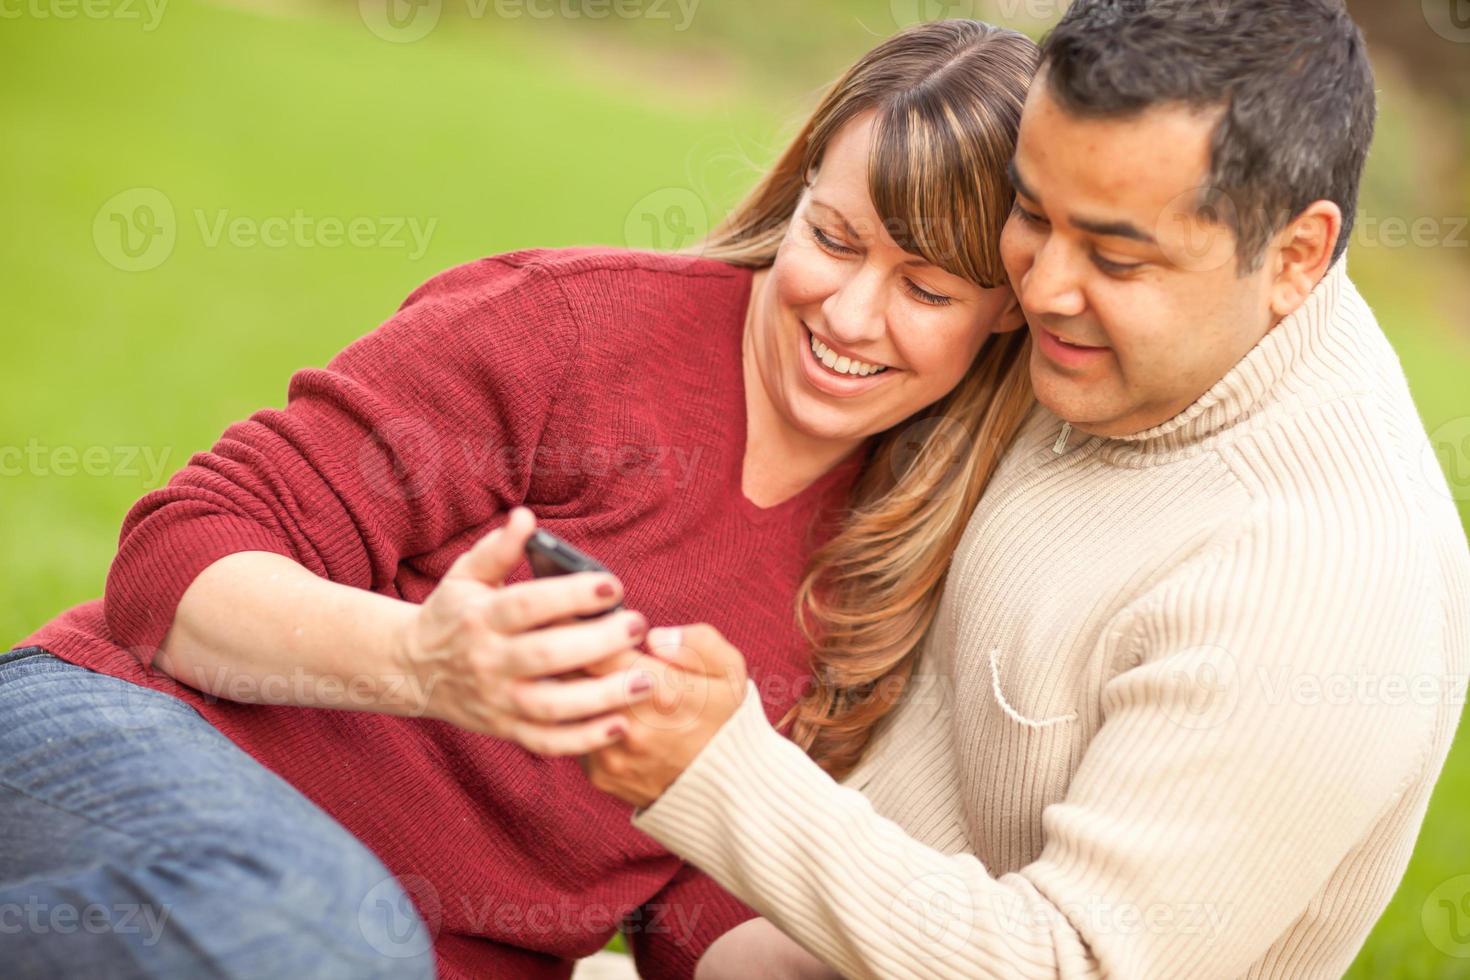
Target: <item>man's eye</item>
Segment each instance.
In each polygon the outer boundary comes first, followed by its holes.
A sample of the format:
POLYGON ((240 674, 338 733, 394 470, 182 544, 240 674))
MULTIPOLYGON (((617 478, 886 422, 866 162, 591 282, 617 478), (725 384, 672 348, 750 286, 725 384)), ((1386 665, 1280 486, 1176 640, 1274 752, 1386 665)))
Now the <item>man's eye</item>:
POLYGON ((1120 263, 1109 260, 1100 255, 1093 253, 1092 260, 1098 269, 1108 275, 1123 276, 1135 272, 1143 267, 1144 263, 1120 263))
POLYGON ((820 247, 835 254, 844 255, 855 254, 856 250, 838 242, 829 236, 819 227, 811 224, 811 235, 820 247))
POLYGON ((1031 225, 1039 227, 1044 227, 1047 223, 1044 218, 1037 214, 1026 209, 1017 201, 1013 206, 1013 212, 1022 218, 1022 220, 1031 225))

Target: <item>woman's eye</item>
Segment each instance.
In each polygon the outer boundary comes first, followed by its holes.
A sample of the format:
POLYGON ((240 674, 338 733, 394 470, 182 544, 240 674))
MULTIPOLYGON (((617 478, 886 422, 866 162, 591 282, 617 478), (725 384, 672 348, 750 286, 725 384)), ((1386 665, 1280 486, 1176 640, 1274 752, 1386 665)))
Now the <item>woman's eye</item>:
POLYGON ((906 288, 914 298, 929 305, 940 306, 947 306, 952 302, 951 298, 940 294, 936 294, 924 289, 905 277, 904 281, 906 288))
POLYGON ((811 225, 812 236, 819 246, 825 250, 840 255, 848 255, 855 254, 857 250, 838 242, 827 234, 819 227, 815 225, 811 225))

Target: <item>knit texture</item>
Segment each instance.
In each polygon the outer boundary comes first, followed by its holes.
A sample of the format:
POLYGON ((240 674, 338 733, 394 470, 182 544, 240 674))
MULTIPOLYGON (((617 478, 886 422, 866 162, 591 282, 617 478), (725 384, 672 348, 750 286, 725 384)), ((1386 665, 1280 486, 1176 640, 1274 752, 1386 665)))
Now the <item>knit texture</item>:
POLYGON ((844 787, 835 783, 771 728, 752 697, 636 825, 713 875, 819 956, 851 977, 1334 977, 1342 975, 1397 886, 1459 719, 1470 647, 1470 551, 1393 351, 1339 263, 1299 311, 1279 324, 1220 382, 1177 418, 1126 439, 1086 437, 1038 406, 986 491, 957 550, 916 684, 844 787))
POLYGON ((405 882, 437 937, 441 976, 564 977, 572 959, 598 951, 623 919, 647 976, 688 977, 706 944, 752 912, 629 825, 628 808, 591 788, 574 759, 542 759, 510 743, 434 721, 359 712, 253 705, 212 698, 148 668, 188 584, 214 560, 245 549, 276 552, 335 582, 421 603, 455 559, 521 503, 533 508, 542 526, 600 559, 624 580, 627 604, 658 626, 708 620, 746 649, 773 719, 795 702, 809 674, 807 650, 795 625, 794 594, 809 551, 830 531, 865 455, 860 449, 788 502, 761 509, 741 493, 746 421, 740 348, 752 274, 724 263, 602 249, 522 252, 478 261, 442 273, 413 293, 391 319, 320 368, 294 374, 286 408, 263 410, 236 425, 127 515, 103 598, 71 609, 25 640, 74 663, 180 696, 260 762, 282 775, 367 844, 405 882))

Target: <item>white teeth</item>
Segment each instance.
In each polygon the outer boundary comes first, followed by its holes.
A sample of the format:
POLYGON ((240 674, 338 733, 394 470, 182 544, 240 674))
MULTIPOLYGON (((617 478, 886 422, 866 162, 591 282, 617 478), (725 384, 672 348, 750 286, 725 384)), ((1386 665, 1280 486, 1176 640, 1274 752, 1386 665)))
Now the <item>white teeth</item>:
POLYGON ((886 371, 887 367, 867 363, 845 356, 839 356, 813 335, 811 339, 811 348, 816 358, 827 368, 837 373, 860 377, 865 377, 886 371))

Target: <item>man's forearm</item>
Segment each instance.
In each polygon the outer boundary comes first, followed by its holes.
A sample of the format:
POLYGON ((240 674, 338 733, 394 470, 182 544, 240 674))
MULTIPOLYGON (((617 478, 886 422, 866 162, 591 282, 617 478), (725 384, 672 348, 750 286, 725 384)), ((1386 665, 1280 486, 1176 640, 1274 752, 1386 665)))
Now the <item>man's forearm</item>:
POLYGON ((221 698, 244 702, 370 710, 402 715, 422 713, 427 694, 418 680, 408 675, 400 654, 402 639, 418 608, 413 604, 323 579, 285 556, 259 551, 233 553, 214 562, 195 578, 180 601, 173 623, 154 662, 157 667, 180 682, 221 698))

